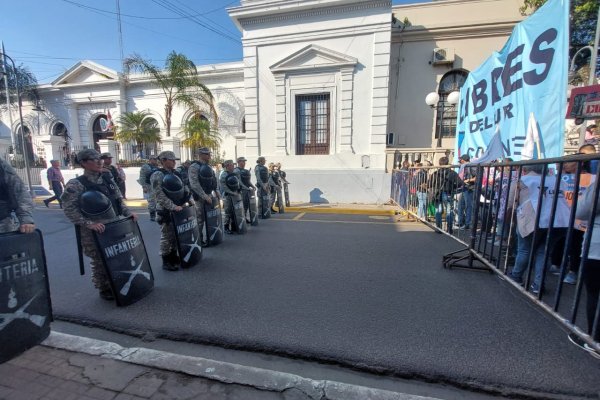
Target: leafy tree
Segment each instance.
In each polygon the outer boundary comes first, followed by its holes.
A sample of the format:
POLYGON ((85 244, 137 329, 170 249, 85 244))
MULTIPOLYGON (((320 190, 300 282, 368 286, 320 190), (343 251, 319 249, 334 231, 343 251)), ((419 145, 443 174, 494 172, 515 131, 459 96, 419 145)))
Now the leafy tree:
MULTIPOLYGON (((17 82, 20 88, 23 100, 27 100, 34 101, 38 99, 38 94, 36 88, 38 83, 36 78, 29 68, 21 64, 14 69, 10 63, 5 66, 7 75, 9 100, 16 106, 17 86, 17 82)), ((0 107, 6 107, 6 91, 4 77, 0 73, 0 107)))
POLYGON ((138 150, 140 150, 153 144, 161 142, 160 130, 156 122, 153 118, 148 118, 152 115, 146 111, 137 111, 133 112, 126 112, 121 115, 118 120, 118 124, 115 128, 115 139, 123 143, 126 142, 134 142, 138 150))
POLYGON ((207 147, 213 150, 213 153, 218 154, 218 151, 221 140, 219 133, 213 129, 209 121, 198 116, 194 116, 187 121, 184 126, 183 131, 185 138, 182 143, 185 147, 196 149, 202 147, 207 147))
POLYGON ((194 63, 184 55, 173 51, 168 56, 165 62, 164 70, 161 70, 150 62, 135 54, 127 58, 124 62, 126 70, 135 70, 149 75, 156 86, 161 89, 166 99, 165 108, 165 114, 166 136, 171 136, 172 113, 175 105, 182 105, 197 111, 207 107, 209 113, 212 115, 215 125, 217 121, 217 116, 212 94, 208 88, 199 80, 197 73, 197 69, 194 63))

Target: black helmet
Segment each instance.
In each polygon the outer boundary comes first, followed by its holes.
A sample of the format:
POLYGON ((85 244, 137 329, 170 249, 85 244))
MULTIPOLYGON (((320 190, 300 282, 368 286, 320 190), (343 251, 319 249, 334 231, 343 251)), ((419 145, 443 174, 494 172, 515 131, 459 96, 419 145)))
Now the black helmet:
POLYGON ((240 184, 238 179, 236 175, 232 174, 231 174, 227 176, 226 180, 226 184, 229 189, 233 191, 239 191, 240 189, 240 184))
POLYGON ((116 215, 109 198, 101 192, 93 190, 83 192, 79 199, 79 203, 82 214, 91 219, 92 220, 107 220, 115 218, 116 215))
POLYGON ((172 173, 168 173, 164 175, 162 183, 162 188, 167 197, 177 205, 182 205, 185 201, 185 192, 184 185, 181 179, 176 175, 172 173))
POLYGON ((199 173, 200 183, 204 191, 208 193, 213 191, 217 189, 216 180, 214 173, 211 167, 207 164, 203 164, 199 169, 199 173))
POLYGON ((245 169, 240 169, 240 176, 243 184, 248 187, 251 185, 251 174, 249 170, 245 169))

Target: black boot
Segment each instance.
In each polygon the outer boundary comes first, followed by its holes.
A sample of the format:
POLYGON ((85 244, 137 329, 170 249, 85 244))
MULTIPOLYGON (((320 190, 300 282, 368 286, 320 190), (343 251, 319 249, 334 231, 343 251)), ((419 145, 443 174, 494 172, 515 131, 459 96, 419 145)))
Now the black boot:
POLYGON ((162 255, 162 259, 163 263, 162 268, 165 270, 171 271, 175 271, 178 270, 178 267, 174 265, 173 264, 171 259, 170 254, 165 254, 167 255, 162 255))
POLYGON ((156 219, 156 212, 152 211, 150 213, 150 219, 151 221, 155 221, 156 219))
POLYGON ((170 254, 169 254, 172 264, 176 266, 176 267, 180 266, 181 261, 179 256, 177 250, 172 250, 170 254))

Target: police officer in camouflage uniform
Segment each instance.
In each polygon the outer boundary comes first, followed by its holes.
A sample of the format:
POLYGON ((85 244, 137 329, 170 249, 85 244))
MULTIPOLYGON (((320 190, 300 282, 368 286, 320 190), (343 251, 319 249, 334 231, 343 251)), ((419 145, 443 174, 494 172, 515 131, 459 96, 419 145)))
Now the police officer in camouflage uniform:
POLYGON ((174 203, 167 195, 163 189, 164 179, 169 173, 181 178, 179 174, 175 169, 176 157, 172 151, 163 151, 158 155, 158 159, 162 167, 153 173, 150 179, 152 195, 156 200, 157 222, 161 225, 160 253, 163 263, 162 268, 169 271, 175 271, 179 269, 180 260, 178 255, 175 229, 170 215, 170 211, 181 211, 183 207, 174 203))
MULTIPOLYGON (((250 197, 253 193, 247 193, 256 191, 256 186, 252 184, 251 179, 251 172, 245 169, 247 159, 243 157, 237 157, 237 165, 234 171, 240 182, 244 206, 244 215, 249 214, 250 201, 250 197)), ((246 220, 249 224, 251 220, 247 218, 246 220)))
MULTIPOLYGON (((262 210, 263 194, 269 195, 270 191, 269 178, 269 173, 267 168, 265 165, 266 161, 265 157, 260 156, 256 162, 257 164, 254 170, 257 184, 257 188, 258 188, 260 192, 258 196, 258 209, 262 210)), ((266 204, 265 209, 271 208, 271 204, 266 204)), ((263 218, 262 212, 260 211, 261 218, 263 218)))
MULTIPOLYGON (((201 171, 205 165, 210 167, 211 152, 209 148, 203 147, 198 150, 200 160, 192 162, 188 170, 188 176, 190 189, 192 190, 196 207, 198 225, 201 231, 202 237, 201 241, 203 246, 207 245, 206 237, 208 230, 208 228, 204 229, 205 221, 204 203, 212 204, 210 185, 216 183, 216 178, 213 171, 212 176, 214 182, 207 182, 207 179, 201 176, 201 171)), ((214 190, 218 199, 219 195, 218 190, 214 190)))
POLYGON ((34 206, 29 192, 26 186, 16 173, 12 166, 0 157, 0 233, 6 233, 18 230, 22 233, 30 233, 34 231, 35 227, 33 217, 33 212, 34 206))
POLYGON ((84 254, 91 259, 92 279, 95 286, 99 291, 100 297, 107 300, 115 300, 111 289, 110 284, 99 250, 96 246, 92 232, 103 233, 105 229, 105 224, 126 217, 132 217, 137 221, 137 215, 131 212, 124 203, 119 189, 111 174, 103 170, 103 163, 98 152, 93 149, 86 149, 79 152, 77 156, 77 161, 84 169, 84 174, 68 181, 61 198, 65 215, 80 231, 82 249, 84 254), (94 217, 87 211, 88 207, 94 207, 94 204, 88 204, 91 192, 110 201, 110 208, 113 212, 100 215, 94 217))
MULTIPOLYGON (((228 179, 233 178, 238 179, 234 170, 234 164, 232 160, 226 160, 223 164, 225 169, 223 174, 221 174, 220 181, 220 187, 224 194, 223 202, 225 213, 224 225, 226 233, 231 234, 232 232, 231 225, 233 218, 232 213, 234 212, 233 207, 234 202, 241 200, 241 193, 232 189, 230 184, 228 184, 228 179)), ((238 180, 238 188, 240 187, 238 180)))
POLYGON ((143 189, 144 197, 147 198, 148 205, 148 209, 150 214, 150 220, 155 222, 156 212, 156 199, 152 195, 151 187, 150 182, 150 177, 154 172, 158 170, 158 161, 156 155, 150 155, 148 163, 143 165, 140 170, 140 176, 138 180, 143 189))
POLYGON ((275 167, 279 173, 280 181, 281 179, 284 195, 285 205, 286 207, 290 207, 289 194, 288 189, 288 185, 291 183, 286 179, 287 175, 286 172, 281 169, 281 163, 279 162, 275 164, 275 167))

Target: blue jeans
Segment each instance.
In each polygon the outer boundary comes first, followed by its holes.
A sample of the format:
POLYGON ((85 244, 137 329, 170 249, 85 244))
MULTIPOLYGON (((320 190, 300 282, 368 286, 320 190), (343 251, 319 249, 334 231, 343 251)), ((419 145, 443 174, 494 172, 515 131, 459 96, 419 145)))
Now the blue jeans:
POLYGON ((425 192, 417 192, 418 205, 417 214, 419 218, 425 219, 427 215, 427 193, 425 192))
MULTIPOLYGON (((512 279, 519 283, 523 283, 523 276, 527 268, 531 251, 535 252, 533 261, 534 273, 534 278, 533 285, 539 288, 541 283, 543 271, 545 267, 544 262, 544 256, 546 237, 548 232, 547 228, 540 228, 538 232, 536 240, 532 249, 534 233, 522 238, 517 229, 517 254, 514 267, 510 275, 512 279)), ((554 247, 560 238, 564 236, 566 228, 554 228, 549 240, 549 254, 548 259, 551 259, 552 248, 554 247)))
POLYGON ((440 196, 436 201, 436 212, 435 214, 436 226, 441 229, 442 227, 442 215, 445 210, 446 213, 447 231, 451 233, 454 219, 453 212, 454 214, 453 200, 452 196, 444 192, 440 196))
POLYGON ((458 225, 463 225, 470 226, 471 222, 473 205, 473 200, 474 192, 471 190, 465 190, 459 197, 457 209, 458 215, 458 225))

